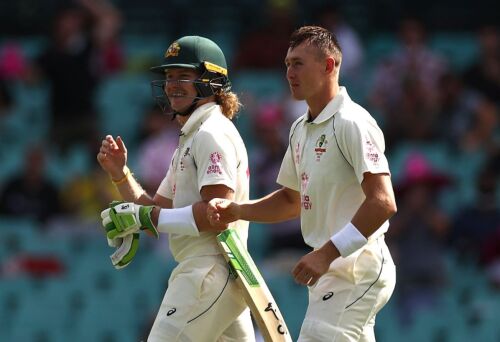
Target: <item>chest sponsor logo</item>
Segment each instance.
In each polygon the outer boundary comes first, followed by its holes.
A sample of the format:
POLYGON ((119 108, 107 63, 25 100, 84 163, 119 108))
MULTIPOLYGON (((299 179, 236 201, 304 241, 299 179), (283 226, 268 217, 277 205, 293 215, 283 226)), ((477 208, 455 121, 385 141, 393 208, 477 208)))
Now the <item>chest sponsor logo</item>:
POLYGON ((303 172, 301 175, 301 192, 304 193, 307 189, 308 184, 309 180, 309 177, 307 173, 303 172))
POLYGON ((309 176, 305 172, 301 174, 301 206, 306 210, 308 210, 312 208, 312 202, 310 198, 306 193, 309 180, 309 176))
POLYGON ((309 195, 303 194, 302 196, 301 203, 302 207, 306 210, 308 210, 312 209, 312 201, 310 199, 309 195))
POLYGON ((314 149, 316 156, 316 161, 320 161, 323 154, 324 153, 325 153, 327 149, 328 141, 325 134, 322 134, 317 140, 315 145, 315 149, 314 149))
POLYGON ((296 147, 295 148, 295 160, 296 164, 299 164, 300 162, 300 143, 297 143, 296 147))
POLYGON ((312 209, 312 201, 310 199, 309 195, 303 194, 302 197, 301 203, 303 208, 306 210, 308 210, 312 209))
POLYGON ((211 164, 208 166, 206 174, 217 174, 222 175, 222 172, 220 167, 220 163, 222 159, 222 154, 218 152, 214 152, 210 154, 210 160, 211 164))

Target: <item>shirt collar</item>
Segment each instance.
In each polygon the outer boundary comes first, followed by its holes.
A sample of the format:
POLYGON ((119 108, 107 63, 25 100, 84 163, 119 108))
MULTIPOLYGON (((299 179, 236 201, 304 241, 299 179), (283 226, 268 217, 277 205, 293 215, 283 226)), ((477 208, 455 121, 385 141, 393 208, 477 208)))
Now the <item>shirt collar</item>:
MULTIPOLYGON (((324 122, 329 119, 338 112, 341 108, 346 102, 350 102, 351 100, 349 96, 345 87, 339 87, 339 91, 335 97, 329 102, 319 114, 311 123, 318 124, 324 122)), ((306 119, 310 116, 306 113, 306 119)))
POLYGON ((181 129, 181 135, 187 135, 196 129, 198 129, 201 124, 212 114, 217 105, 215 102, 211 102, 204 104, 195 109, 181 129))

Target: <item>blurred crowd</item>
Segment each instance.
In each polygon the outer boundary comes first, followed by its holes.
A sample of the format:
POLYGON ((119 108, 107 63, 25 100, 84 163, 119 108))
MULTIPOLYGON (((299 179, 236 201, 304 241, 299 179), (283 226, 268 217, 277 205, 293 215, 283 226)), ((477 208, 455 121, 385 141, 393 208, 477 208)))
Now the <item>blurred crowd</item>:
MULTIPOLYGON (((478 266, 493 287, 500 289, 500 196, 498 189, 500 173, 500 36, 498 24, 478 27, 472 33, 476 52, 468 62, 457 66, 453 55, 444 56, 430 42, 435 32, 428 31, 423 20, 412 16, 400 18, 397 32, 386 33, 394 44, 388 53, 372 61, 366 53, 369 43, 344 17, 338 7, 326 6, 317 9, 311 22, 331 29, 337 36, 343 51, 340 85, 345 85, 353 98, 372 113, 385 133, 387 155, 392 169, 398 209, 386 237, 398 269, 396 299, 402 324, 410 323, 416 310, 427 310, 436 306, 449 285, 445 266, 447 257, 451 253, 478 266)), ((72 222, 70 227, 99 225, 99 212, 119 196, 94 159, 103 136, 108 133, 99 123, 107 113, 99 111, 97 100, 101 85, 111 78, 131 72, 130 56, 125 52, 126 38, 121 32, 127 20, 112 3, 96 0, 79 0, 57 11, 51 24, 51 31, 34 57, 26 53, 15 38, 0 40, 0 213, 4 217, 32 217, 47 230, 72 222), (19 87, 41 98, 19 95, 19 87), (20 162, 8 163, 14 153, 20 162), (61 171, 57 165, 73 165, 61 171), (36 91, 43 85, 47 91, 36 91)), ((283 90, 269 96, 257 96, 243 86, 234 90, 242 95, 244 109, 235 123, 245 134, 249 151, 253 198, 267 193, 278 187, 275 181, 287 143, 290 123, 307 110, 304 103, 292 101, 288 96, 283 63, 290 32, 304 19, 285 1, 272 1, 263 14, 262 24, 242 31, 230 55, 234 57, 229 62, 230 77, 249 73, 282 75, 283 90)), ((171 155, 177 144, 179 127, 154 106, 152 97, 148 105, 141 106, 141 126, 133 127, 136 139, 128 142, 136 176, 151 194, 155 191, 167 170, 171 155)), ((298 221, 293 221, 267 228, 270 242, 263 257, 270 261, 282 252, 307 250, 302 241, 298 221)), ((157 46, 155 60, 160 60, 166 46, 157 46)), ((107 100, 118 103, 125 99, 118 97, 107 100)))

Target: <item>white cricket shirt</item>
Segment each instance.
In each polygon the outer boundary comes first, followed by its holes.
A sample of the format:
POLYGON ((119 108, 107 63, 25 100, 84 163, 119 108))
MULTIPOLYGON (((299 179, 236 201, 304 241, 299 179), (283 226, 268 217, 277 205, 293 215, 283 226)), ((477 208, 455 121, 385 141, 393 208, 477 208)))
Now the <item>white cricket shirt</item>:
MULTIPOLYGON (((203 186, 223 184, 232 189, 235 194, 235 201, 240 202, 249 200, 249 176, 247 151, 239 133, 231 121, 222 114, 218 104, 211 102, 198 107, 191 115, 182 128, 179 140, 179 145, 172 158, 171 164, 166 176, 160 185, 157 193, 162 196, 173 200, 173 208, 185 207, 201 200, 200 192, 203 186)), ((221 254, 216 241, 216 232, 201 232, 199 237, 195 237, 176 234, 169 234, 170 249, 175 259, 179 262, 188 257, 221 254)), ((248 233, 248 221, 238 221, 230 225, 237 230, 242 241, 246 244, 248 233)))
MULTIPOLYGON (((283 160, 277 181, 281 185, 300 192, 301 202, 301 227, 304 240, 312 248, 319 248, 335 233, 345 226, 350 221, 365 199, 361 184, 365 172, 390 174, 387 160, 384 154, 385 146, 383 134, 376 122, 366 110, 351 100, 344 87, 340 87, 340 91, 312 122, 308 122, 308 112, 297 119, 291 127, 289 138, 290 143, 283 160)), ((370 237, 375 238, 388 230, 388 220, 370 237)))

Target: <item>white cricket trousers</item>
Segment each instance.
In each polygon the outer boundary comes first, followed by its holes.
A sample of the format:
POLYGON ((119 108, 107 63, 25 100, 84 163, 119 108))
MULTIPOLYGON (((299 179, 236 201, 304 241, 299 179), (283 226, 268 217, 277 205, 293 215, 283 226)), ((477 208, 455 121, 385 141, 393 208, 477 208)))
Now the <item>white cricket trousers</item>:
POLYGON ((394 290, 396 278, 395 266, 383 236, 369 242, 362 250, 355 253, 346 258, 338 258, 332 263, 328 272, 320 278, 318 282, 309 288, 309 304, 299 337, 298 342, 375 342, 374 328, 376 315, 379 311, 388 301, 394 290))
POLYGON ((148 338, 148 342, 172 342, 176 341, 189 342, 255 342, 255 337, 249 309, 246 304, 242 293, 229 273, 228 266, 222 255, 214 256, 193 257, 182 261, 173 271, 170 277, 168 287, 148 338))

